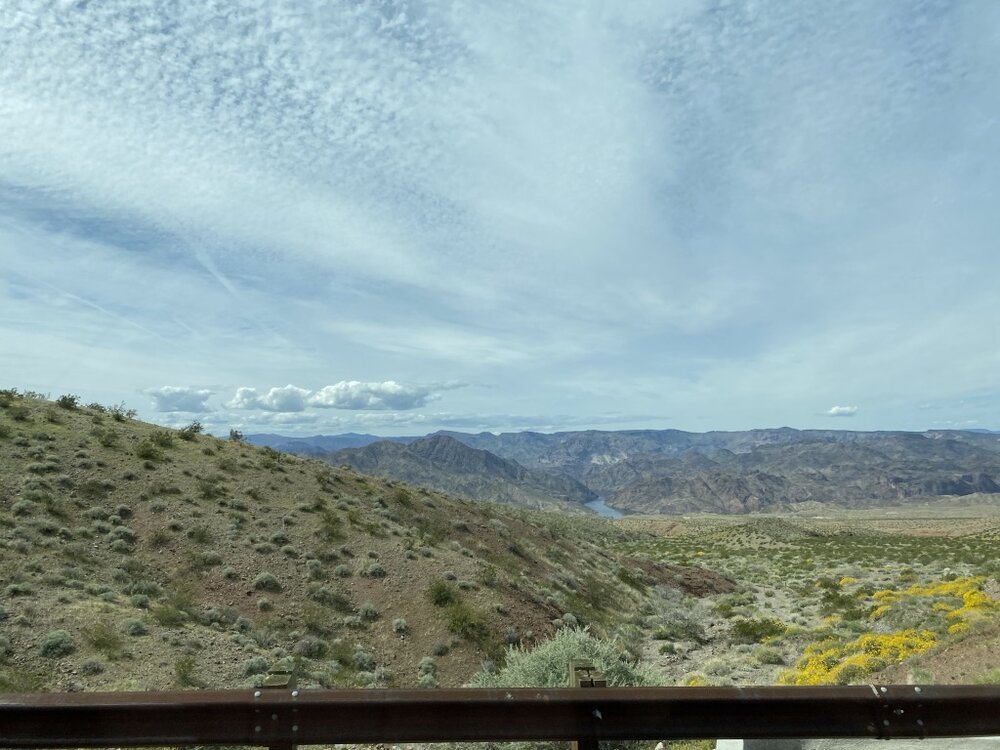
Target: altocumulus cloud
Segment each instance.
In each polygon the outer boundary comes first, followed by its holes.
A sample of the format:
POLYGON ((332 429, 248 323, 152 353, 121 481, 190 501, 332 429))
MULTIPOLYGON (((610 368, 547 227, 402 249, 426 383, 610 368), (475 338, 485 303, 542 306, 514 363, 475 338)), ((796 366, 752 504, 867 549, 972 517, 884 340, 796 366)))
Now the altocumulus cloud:
POLYGON ((197 389, 188 387, 164 386, 159 388, 151 389, 145 391, 152 399, 155 410, 159 412, 187 412, 204 413, 212 410, 207 404, 207 399, 212 395, 212 391, 205 389, 197 389))
POLYGON ((361 410, 408 410, 425 406, 430 402, 439 399, 441 391, 464 387, 465 383, 455 382, 418 385, 401 383, 391 380, 379 382, 365 382, 353 380, 340 382, 311 391, 292 385, 272 388, 262 395, 254 387, 240 387, 227 406, 234 409, 253 409, 277 412, 299 412, 311 407, 326 409, 361 410))
POLYGON ((856 415, 858 411, 858 406, 845 406, 835 405, 826 411, 826 415, 832 417, 852 417, 856 415))

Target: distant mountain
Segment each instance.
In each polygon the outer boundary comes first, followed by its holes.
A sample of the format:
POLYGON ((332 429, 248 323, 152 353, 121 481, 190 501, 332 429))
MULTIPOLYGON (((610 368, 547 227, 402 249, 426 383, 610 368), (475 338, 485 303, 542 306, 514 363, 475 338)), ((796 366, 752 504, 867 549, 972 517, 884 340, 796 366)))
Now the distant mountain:
POLYGON ((346 464, 360 472, 427 487, 456 496, 526 507, 584 512, 583 503, 596 499, 597 495, 579 482, 564 475, 530 470, 514 461, 505 459, 487 451, 470 447, 446 435, 438 434, 415 440, 408 445, 389 441, 375 442, 364 447, 344 449, 325 456, 334 465, 346 464))
POLYGON ((379 441, 390 441, 409 442, 418 438, 387 438, 369 434, 349 433, 328 436, 321 435, 297 438, 273 434, 262 433, 243 436, 246 442, 256 446, 267 446, 279 451, 309 456, 321 456, 347 448, 363 447, 379 441))
MULTIPOLYGON (((476 462, 456 457, 445 461, 444 453, 461 453, 454 445, 437 457, 424 455, 420 446, 410 453, 396 452, 409 460, 405 473, 400 465, 388 472, 396 458, 345 460, 360 470, 442 489, 456 494, 512 502, 548 495, 576 500, 581 490, 605 497, 608 505, 624 512, 681 513, 700 511, 739 513, 784 509, 803 502, 831 503, 851 507, 872 507, 979 493, 1000 493, 1000 433, 978 430, 887 431, 803 430, 785 427, 732 432, 693 433, 676 430, 581 431, 548 434, 531 432, 471 434, 443 431, 426 438, 391 438, 402 447, 442 437, 513 464, 528 474, 470 468, 476 462), (538 482, 575 480, 576 494, 563 487, 563 496, 538 482)), ((312 446, 321 440, 372 441, 374 435, 300 439, 312 446)), ((486 467, 490 460, 480 455, 478 461, 486 467)), ((290 449, 304 453, 301 444, 290 449)))

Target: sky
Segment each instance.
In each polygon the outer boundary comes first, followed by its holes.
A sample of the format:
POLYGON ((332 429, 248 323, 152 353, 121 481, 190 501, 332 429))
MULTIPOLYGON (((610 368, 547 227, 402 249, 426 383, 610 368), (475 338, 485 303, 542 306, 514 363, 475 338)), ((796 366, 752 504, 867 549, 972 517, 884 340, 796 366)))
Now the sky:
POLYGON ((212 432, 424 434, 438 429, 481 431, 671 428, 697 431, 773 427, 860 429, 1000 428, 1000 4, 991 0, 773 0, 555 0, 492 2, 464 0, 3 0, 0 20, 0 385, 136 408, 142 419, 176 427, 197 420, 212 432))

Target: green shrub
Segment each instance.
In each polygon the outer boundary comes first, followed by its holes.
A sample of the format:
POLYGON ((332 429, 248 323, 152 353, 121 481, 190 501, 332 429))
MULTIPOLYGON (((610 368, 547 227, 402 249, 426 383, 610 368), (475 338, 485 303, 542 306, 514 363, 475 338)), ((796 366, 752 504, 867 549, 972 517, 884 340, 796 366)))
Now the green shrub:
POLYGON ((175 674, 178 684, 183 687, 197 687, 202 684, 196 675, 196 668, 197 664, 196 659, 193 655, 187 655, 177 659, 174 664, 175 674))
POLYGON ((587 661, 603 672, 610 686, 653 686, 663 684, 663 676, 645 665, 637 665, 625 656, 617 642, 592 637, 587 629, 561 629, 555 636, 532 649, 515 646, 507 648, 504 668, 492 672, 482 671, 473 676, 469 684, 474 687, 566 687, 568 679, 568 662, 575 659, 587 661))
POLYGON ((269 668, 269 663, 263 656, 254 656, 242 663, 241 671, 242 675, 246 677, 266 673, 269 668))
POLYGON ((766 639, 784 634, 787 627, 779 620, 772 618, 741 618, 733 621, 730 631, 730 636, 736 643, 751 643, 760 642, 766 639))
POLYGON ((65 394, 57 398, 56 401, 57 406, 69 410, 76 410, 79 406, 80 400, 78 396, 71 394, 65 394))
POLYGON ((148 634, 148 628, 142 620, 133 618, 123 621, 121 628, 124 633, 131 636, 140 636, 148 634))
POLYGON ((88 646, 101 653, 109 659, 118 659, 122 654, 125 643, 121 635, 110 622, 102 619, 83 628, 83 640, 88 646))
POLYGON ((404 634, 409 631, 408 624, 404 618, 397 618, 392 621, 393 632, 400 634, 404 634))
POLYGON ((203 429, 201 423, 197 421, 193 421, 193 422, 179 430, 178 435, 182 440, 189 441, 194 441, 197 435, 201 433, 203 429))
POLYGON ((454 587, 445 582, 440 580, 435 580, 428 588, 426 594, 429 601, 435 606, 442 607, 458 602, 461 597, 454 587))
POLYGON ((275 576, 268 572, 263 572, 254 579, 253 585, 255 589, 265 591, 276 592, 280 592, 282 588, 275 576))
POLYGON ((365 620, 376 620, 380 615, 378 609, 370 602, 364 602, 359 609, 359 615, 365 620))
POLYGON ((56 630, 48 632, 42 639, 39 646, 40 653, 45 657, 56 658, 69 655, 75 651, 75 643, 70 633, 64 630, 56 630))

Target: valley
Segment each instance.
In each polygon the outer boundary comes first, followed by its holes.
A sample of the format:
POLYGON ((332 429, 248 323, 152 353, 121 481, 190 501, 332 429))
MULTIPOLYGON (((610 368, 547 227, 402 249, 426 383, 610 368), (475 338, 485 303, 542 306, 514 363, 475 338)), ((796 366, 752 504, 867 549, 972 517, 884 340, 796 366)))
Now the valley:
MULTIPOLYGON (((582 654, 620 675, 623 684, 842 684, 879 679, 927 682, 997 682, 1000 668, 1000 518, 995 495, 986 493, 863 509, 815 501, 793 504, 794 513, 628 515, 615 521, 585 513, 579 501, 571 514, 468 499, 308 458, 202 434, 197 422, 176 431, 141 422, 125 409, 2 391, 0 403, 0 690, 120 690, 253 686, 279 661, 291 659, 304 687, 458 686, 468 684, 548 684, 563 678, 539 666, 582 654)), ((431 451, 469 457, 520 482, 533 473, 478 449, 471 455, 452 438, 427 441, 431 451)))

